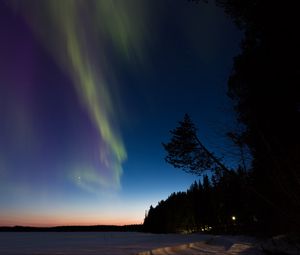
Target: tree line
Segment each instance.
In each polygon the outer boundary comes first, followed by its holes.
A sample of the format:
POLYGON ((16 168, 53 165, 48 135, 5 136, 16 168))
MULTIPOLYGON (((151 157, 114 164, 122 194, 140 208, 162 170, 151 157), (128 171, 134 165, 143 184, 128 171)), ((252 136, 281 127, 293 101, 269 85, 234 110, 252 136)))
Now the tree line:
POLYGON ((231 171, 220 176, 213 175, 211 179, 205 174, 202 181, 194 182, 186 192, 181 192, 173 193, 165 200, 160 201, 156 207, 151 206, 144 220, 144 230, 149 232, 162 233, 206 232, 219 233, 237 233, 242 231, 253 232, 255 227, 258 223, 257 217, 245 197, 250 196, 240 180, 245 178, 246 173, 241 170, 237 172, 231 171))
MULTIPOLYGON (((239 126, 236 130, 231 130, 226 134, 242 151, 249 150, 252 160, 248 170, 241 164, 238 169, 230 170, 213 152, 208 150, 199 139, 197 135, 198 130, 187 115, 177 128, 171 130, 171 140, 163 145, 167 153, 166 162, 189 173, 200 175, 208 171, 212 177, 206 189, 204 181, 190 188, 187 192, 172 194, 167 200, 162 202, 155 208, 150 208, 144 223, 145 227, 152 231, 175 231, 201 229, 206 226, 216 229, 228 229, 231 214, 236 213, 235 229, 247 231, 253 229, 258 232, 265 231, 272 233, 295 231, 299 231, 300 227, 300 95, 299 91, 300 79, 299 63, 300 55, 299 16, 296 2, 285 3, 281 1, 261 0, 216 0, 217 5, 221 6, 224 10, 244 33, 241 43, 241 53, 234 58, 233 68, 228 80, 228 95, 233 101, 239 126), (184 216, 189 214, 187 228, 174 222, 181 221, 174 216, 168 216, 174 218, 173 228, 166 226, 168 212, 173 208, 173 214, 179 214, 183 223, 188 220, 184 216), (174 208, 175 200, 178 206, 174 208), (152 221, 154 225, 150 227, 152 221)), ((241 163, 244 156, 241 152, 241 163)))

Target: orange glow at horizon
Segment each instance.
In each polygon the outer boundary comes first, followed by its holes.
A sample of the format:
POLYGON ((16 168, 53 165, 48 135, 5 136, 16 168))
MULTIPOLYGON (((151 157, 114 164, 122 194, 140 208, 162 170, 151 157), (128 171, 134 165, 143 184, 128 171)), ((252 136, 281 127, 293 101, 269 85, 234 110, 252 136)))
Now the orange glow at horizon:
POLYGON ((136 224, 142 224, 143 220, 133 216, 131 217, 118 217, 110 216, 103 217, 97 216, 99 217, 93 216, 70 216, 66 215, 62 216, 48 216, 26 215, 20 218, 20 215, 8 215, 0 219, 0 226, 22 226, 43 227, 66 226, 80 226, 103 225, 114 225, 118 226, 136 224))
POLYGON ((88 220, 90 219, 80 221, 64 220, 63 219, 50 221, 50 220, 45 223, 38 220, 37 219, 33 220, 25 219, 27 220, 1 220, 0 223, 0 227, 2 226, 6 226, 10 227, 15 226, 19 226, 40 227, 45 227, 66 226, 87 226, 104 225, 108 225, 121 226, 125 225, 142 224, 142 221, 127 219, 129 220, 122 219, 118 220, 96 221, 88 220))

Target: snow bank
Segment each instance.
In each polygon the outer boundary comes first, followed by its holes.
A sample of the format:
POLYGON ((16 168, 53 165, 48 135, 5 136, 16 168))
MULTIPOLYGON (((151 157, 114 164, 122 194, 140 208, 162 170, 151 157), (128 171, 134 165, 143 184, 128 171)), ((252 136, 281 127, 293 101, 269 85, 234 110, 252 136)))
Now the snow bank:
POLYGON ((284 235, 280 235, 269 239, 263 242, 261 245, 262 250, 267 254, 273 254, 271 253, 277 254, 300 255, 300 238, 298 235, 297 237, 293 236, 284 235))
POLYGON ((198 242, 191 243, 175 246, 161 248, 145 251, 137 254, 140 255, 159 255, 174 254, 187 255, 222 254, 235 255, 233 254, 250 255, 259 255, 263 254, 262 251, 257 244, 256 240, 250 238, 233 236, 211 236, 209 240, 198 242))

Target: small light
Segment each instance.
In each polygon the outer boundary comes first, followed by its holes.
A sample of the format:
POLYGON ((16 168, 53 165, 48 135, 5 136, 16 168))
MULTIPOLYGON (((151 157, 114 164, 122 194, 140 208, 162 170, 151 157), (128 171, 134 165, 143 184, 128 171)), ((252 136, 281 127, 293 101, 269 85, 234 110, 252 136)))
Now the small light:
POLYGON ((232 220, 235 221, 236 219, 236 217, 234 216, 232 216, 232 220))

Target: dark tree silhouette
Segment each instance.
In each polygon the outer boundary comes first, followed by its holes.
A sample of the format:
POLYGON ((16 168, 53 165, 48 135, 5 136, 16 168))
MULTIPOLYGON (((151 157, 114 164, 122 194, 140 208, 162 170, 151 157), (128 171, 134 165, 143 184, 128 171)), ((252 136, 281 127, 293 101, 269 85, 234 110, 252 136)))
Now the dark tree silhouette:
POLYGON ((197 135, 197 129, 188 114, 185 114, 183 121, 179 121, 179 126, 174 129, 170 131, 171 135, 171 140, 167 143, 163 143, 163 146, 167 153, 167 155, 165 158, 166 162, 172 165, 176 168, 180 168, 189 173, 198 175, 202 175, 206 171, 213 171, 217 172, 226 171, 228 172, 229 170, 214 154, 207 149, 199 139, 197 135))
POLYGON ((299 46, 300 42, 298 25, 299 21, 296 2, 286 4, 281 2, 267 1, 258 1, 218 0, 219 3, 245 33, 241 46, 242 51, 235 59, 232 73, 228 83, 228 94, 234 101, 238 119, 247 128, 239 134, 240 140, 249 147, 253 158, 252 167, 253 184, 259 192, 269 199, 279 210, 275 210, 261 201, 256 204, 260 217, 271 229, 276 225, 283 229, 300 227, 300 111, 299 107, 300 101, 299 85, 300 81, 298 60, 300 56, 299 46), (284 18, 278 19, 279 15, 284 18), (285 216, 281 216, 283 211, 285 216))
POLYGON ((255 216, 248 203, 247 195, 249 195, 241 183, 241 179, 244 173, 231 171, 219 177, 218 182, 213 182, 204 174, 202 182, 194 182, 186 192, 179 192, 171 194, 166 200, 160 201, 156 207, 151 206, 149 211, 144 220, 144 230, 148 232, 162 233, 175 232, 197 232, 201 231, 217 233, 223 233, 252 232, 256 224, 255 220, 255 216), (232 216, 236 216, 236 221, 233 223, 232 216))
MULTIPOLYGON (((186 193, 174 193, 165 201, 160 202, 158 206, 150 209, 143 225, 151 231, 163 232, 199 229, 207 230, 208 225, 215 230, 223 232, 236 230, 273 233, 293 231, 299 231, 300 227, 300 101, 299 87, 300 79, 298 61, 300 57, 299 16, 296 2, 286 4, 282 2, 251 0, 218 0, 216 1, 244 32, 244 38, 241 44, 241 52, 234 60, 234 65, 228 84, 228 94, 234 101, 238 121, 245 127, 239 132, 228 132, 229 137, 242 149, 244 145, 251 151, 252 163, 249 169, 245 173, 246 165, 243 161, 242 166, 234 171, 229 170, 219 159, 202 144, 197 135, 197 129, 187 114, 180 123, 178 127, 171 131, 171 140, 163 145, 168 155, 164 158, 168 163, 189 173, 200 175, 206 171, 213 170, 211 182, 206 176, 199 185, 193 184, 186 193), (238 220, 233 226, 230 215, 235 215, 238 220), (174 208, 179 208, 173 216, 174 208)), ((197 3, 201 0, 190 0, 197 3)))
POLYGON ((300 106, 300 95, 299 91, 300 77, 298 61, 300 57, 299 17, 297 3, 293 2, 285 3, 281 1, 261 0, 216 0, 217 5, 221 6, 244 33, 244 37, 241 43, 241 53, 235 57, 233 69, 228 84, 228 95, 234 100, 237 117, 240 123, 246 128, 238 134, 233 134, 240 146, 245 145, 249 148, 252 156, 251 180, 252 184, 259 193, 263 199, 256 199, 253 203, 259 221, 264 223, 266 228, 284 230, 300 228, 300 106))

